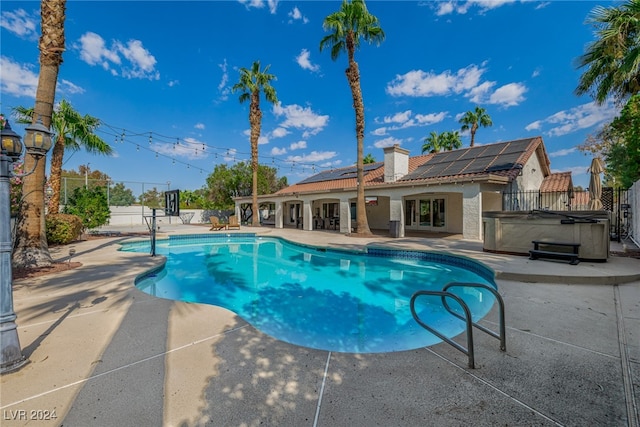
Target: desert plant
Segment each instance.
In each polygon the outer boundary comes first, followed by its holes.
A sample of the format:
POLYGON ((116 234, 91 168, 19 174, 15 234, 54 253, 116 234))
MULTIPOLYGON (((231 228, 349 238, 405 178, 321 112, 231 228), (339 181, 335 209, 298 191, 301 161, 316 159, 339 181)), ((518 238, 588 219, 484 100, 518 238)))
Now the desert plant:
POLYGON ((83 229, 82 219, 76 215, 66 214, 49 214, 45 217, 47 241, 49 245, 56 244, 64 245, 76 240, 81 236, 83 229))

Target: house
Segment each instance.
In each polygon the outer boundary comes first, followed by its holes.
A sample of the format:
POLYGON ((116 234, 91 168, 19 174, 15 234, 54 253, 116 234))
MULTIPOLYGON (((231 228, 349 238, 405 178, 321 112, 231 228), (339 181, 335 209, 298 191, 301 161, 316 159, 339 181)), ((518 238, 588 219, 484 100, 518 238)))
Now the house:
MULTIPOLYGON (((456 233, 466 239, 481 240, 483 236, 482 212, 503 210, 502 192, 539 190, 544 186, 566 178, 566 174, 561 177, 551 173, 549 159, 541 136, 410 157, 409 151, 396 145, 384 149, 384 161, 364 165, 364 181, 367 217, 370 229, 396 231, 396 237, 403 237, 406 231, 456 233)), ((328 229, 349 233, 355 226, 356 192, 357 182, 355 165, 321 172, 272 194, 258 196, 259 202, 276 228, 295 227, 305 230, 328 229)), ((243 204, 251 204, 251 197, 235 198, 237 213, 243 204)))

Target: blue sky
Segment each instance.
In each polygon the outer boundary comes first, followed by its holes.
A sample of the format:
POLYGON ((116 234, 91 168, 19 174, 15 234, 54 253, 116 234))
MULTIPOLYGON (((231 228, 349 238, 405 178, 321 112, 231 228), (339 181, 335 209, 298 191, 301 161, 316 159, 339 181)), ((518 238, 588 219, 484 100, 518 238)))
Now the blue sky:
MULTIPOLYGON (((275 167, 293 183, 322 170, 356 164, 356 146, 351 96, 345 75, 346 54, 332 62, 329 51, 319 52, 319 42, 326 34, 322 27, 323 18, 339 9, 341 1, 113 1, 105 2, 68 0, 65 26, 66 48, 59 74, 56 101, 67 99, 78 112, 99 118, 104 123, 97 133, 115 149, 112 157, 66 152, 63 169, 77 169, 80 164, 99 170, 139 192, 139 182, 160 183, 184 190, 201 188, 216 164, 250 160, 248 104, 241 104, 231 88, 238 80, 240 67, 249 68, 256 59, 270 68, 280 104, 274 106, 262 100, 263 118, 259 162, 275 167)), ((575 185, 587 186, 590 158, 575 149, 588 136, 619 113, 615 104, 595 105, 590 97, 573 94, 581 72, 574 63, 594 36, 593 28, 584 23, 590 11, 598 4, 611 6, 611 2, 575 1, 368 1, 369 11, 378 17, 387 39, 379 46, 363 43, 356 55, 360 68, 366 120, 365 151, 381 162, 383 147, 399 143, 413 155, 420 154, 424 138, 432 132, 460 130, 459 116, 478 105, 486 109, 494 126, 477 130, 476 145, 535 136, 543 136, 553 171, 572 171, 575 185)), ((33 107, 38 73, 39 1, 1 1, 0 110, 7 116, 15 106, 33 107)), ((469 146, 469 134, 463 134, 463 146, 469 146)), ((12 123, 13 128, 22 134, 22 128, 12 123)))

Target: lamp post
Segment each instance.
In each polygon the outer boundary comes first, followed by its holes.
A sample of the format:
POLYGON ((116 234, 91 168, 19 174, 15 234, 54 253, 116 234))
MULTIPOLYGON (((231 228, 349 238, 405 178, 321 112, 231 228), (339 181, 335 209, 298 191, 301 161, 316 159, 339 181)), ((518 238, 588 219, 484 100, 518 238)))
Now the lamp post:
POLYGON ((37 122, 27 127, 24 140, 26 152, 36 159, 33 170, 23 174, 12 173, 10 165, 19 159, 23 150, 23 144, 20 140, 20 136, 13 131, 7 121, 0 132, 0 252, 0 374, 17 369, 28 361, 22 353, 17 332, 16 315, 13 308, 11 255, 12 251, 12 242, 10 226, 10 176, 24 177, 34 172, 39 160, 44 157, 51 147, 51 133, 42 123, 39 117, 37 122))

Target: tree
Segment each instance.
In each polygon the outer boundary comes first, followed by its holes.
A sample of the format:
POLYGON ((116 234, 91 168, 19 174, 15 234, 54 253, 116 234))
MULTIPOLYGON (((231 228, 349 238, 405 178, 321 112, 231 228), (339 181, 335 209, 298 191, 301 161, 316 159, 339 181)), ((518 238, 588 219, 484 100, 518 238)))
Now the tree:
POLYGON ((369 164, 376 163, 376 161, 372 154, 370 153, 363 158, 363 164, 369 164))
POLYGON ((461 137, 458 131, 446 131, 441 134, 442 146, 443 150, 448 151, 461 148, 462 146, 462 142, 461 137))
POLYGON ((478 106, 477 105, 473 111, 467 111, 458 122, 462 124, 461 130, 465 131, 469 130, 471 136, 470 147, 474 146, 476 132, 479 126, 485 127, 492 126, 492 122, 491 117, 487 114, 485 109, 478 106))
MULTIPOLYGON (((252 168, 248 163, 240 162, 230 167, 225 164, 216 165, 214 170, 206 179, 208 194, 208 198, 212 203, 213 209, 230 209, 234 207, 233 197, 249 196, 252 192, 252 168)), ((263 165, 259 165, 258 174, 258 194, 272 194, 288 185, 286 177, 277 178, 277 169, 263 165)), ((257 212, 253 207, 251 212, 257 212)))
POLYGON ((432 131, 429 136, 424 139, 424 143, 422 147, 422 153, 428 152, 431 153, 436 153, 440 152, 442 148, 441 135, 434 131, 432 131))
POLYGON ((81 187, 75 189, 64 209, 64 213, 75 215, 81 218, 84 229, 92 229, 107 224, 110 217, 110 211, 107 200, 105 187, 98 187, 87 189, 81 187))
POLYGON ((360 39, 379 45, 384 39, 385 35, 380 26, 378 18, 368 12, 364 0, 343 0, 340 10, 326 17, 323 23, 324 30, 332 32, 320 41, 320 50, 330 47, 331 57, 335 62, 342 52, 346 52, 348 57, 348 66, 345 72, 351 91, 355 116, 355 122, 357 146, 357 184, 356 217, 356 233, 362 235, 371 235, 365 208, 364 175, 364 131, 365 127, 364 104, 361 87, 359 67, 354 57, 355 51, 360 45, 360 39))
POLYGON ((463 145, 458 131, 446 131, 439 134, 433 130, 430 135, 424 139, 425 142, 422 147, 422 153, 428 152, 431 153, 437 153, 441 151, 448 151, 459 148, 463 145))
POLYGON ((603 104, 609 96, 613 96, 616 100, 620 102, 629 96, 640 92, 640 0, 629 0, 617 7, 610 7, 596 6, 592 11, 587 22, 596 28, 595 34, 597 39, 588 45, 584 54, 577 59, 577 68, 587 68, 579 80, 576 94, 581 95, 591 92, 593 97, 598 104, 603 104))
POLYGON ((155 186, 151 189, 146 191, 139 196, 139 200, 142 205, 147 206, 153 208, 159 208, 164 206, 165 202, 164 196, 164 192, 159 192, 155 186))
POLYGON ((631 97, 621 111, 620 116, 616 117, 611 124, 612 131, 619 137, 619 143, 612 146, 608 151, 606 160, 607 168, 615 171, 621 186, 628 188, 632 186, 636 181, 640 180, 640 94, 636 94, 631 97))
POLYGON ((131 189, 125 187, 124 183, 117 183, 108 189, 108 201, 110 206, 129 206, 135 203, 135 197, 131 189))
MULTIPOLYGON (((83 148, 89 153, 110 155, 113 151, 107 143, 95 134, 95 130, 100 126, 100 120, 89 115, 81 116, 71 105, 68 101, 62 100, 53 112, 52 119, 52 130, 55 134, 55 141, 52 152, 49 184, 53 192, 49 200, 48 213, 58 213, 60 204, 62 167, 65 149, 77 151, 83 148)), ((13 110, 19 117, 19 123, 27 120, 30 124, 34 113, 33 108, 17 107, 13 110)))
MULTIPOLYGON (((23 190, 24 197, 17 225, 13 255, 13 264, 17 267, 23 268, 49 266, 52 262, 46 238, 44 199, 45 169, 45 161, 36 161, 32 155, 25 155, 25 170, 30 171, 35 167, 35 172, 25 178, 23 190)), ((58 73, 65 45, 64 27, 66 0, 48 0, 40 2, 41 30, 41 36, 39 40, 40 61, 40 69, 36 94, 33 121, 34 125, 39 117, 46 128, 50 128, 56 89, 58 73)))
POLYGON ((630 187, 633 183, 640 179, 640 93, 630 97, 618 116, 610 123, 606 124, 594 134, 588 136, 586 142, 577 147, 580 151, 604 158, 606 166, 604 181, 607 185, 614 186, 630 187))
MULTIPOLYGON (((275 75, 267 73, 271 65, 267 65, 261 72, 259 61, 255 61, 250 69, 240 68, 240 80, 232 88, 233 92, 240 91, 239 101, 242 103, 248 100, 250 101, 249 115, 250 129, 251 158, 252 174, 252 211, 258 212, 258 204, 257 200, 258 190, 258 168, 259 164, 258 149, 258 145, 261 129, 262 112, 260 108, 260 93, 264 92, 266 100, 274 104, 278 102, 275 89, 271 86, 270 82, 276 79, 275 75)), ((252 222, 252 226, 260 226, 259 219, 255 214, 252 222)))

